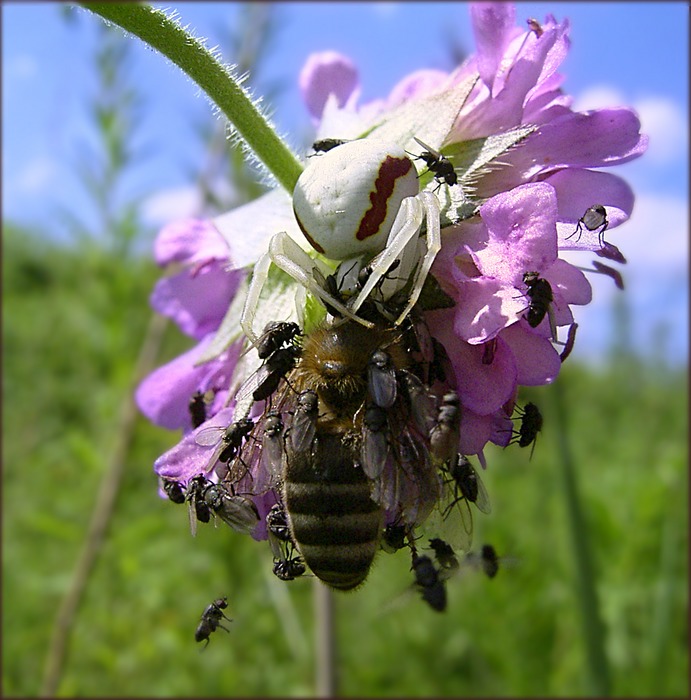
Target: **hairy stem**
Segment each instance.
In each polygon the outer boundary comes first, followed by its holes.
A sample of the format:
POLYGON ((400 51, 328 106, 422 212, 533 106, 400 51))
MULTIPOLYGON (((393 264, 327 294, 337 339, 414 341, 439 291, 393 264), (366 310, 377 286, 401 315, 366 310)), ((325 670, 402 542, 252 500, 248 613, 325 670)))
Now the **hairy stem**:
POLYGON ((211 99, 221 110, 250 149, 286 190, 291 194, 302 169, 299 162, 231 72, 201 41, 186 30, 174 19, 159 10, 146 5, 133 3, 98 3, 84 2, 82 6, 136 36, 164 55, 184 71, 211 99))

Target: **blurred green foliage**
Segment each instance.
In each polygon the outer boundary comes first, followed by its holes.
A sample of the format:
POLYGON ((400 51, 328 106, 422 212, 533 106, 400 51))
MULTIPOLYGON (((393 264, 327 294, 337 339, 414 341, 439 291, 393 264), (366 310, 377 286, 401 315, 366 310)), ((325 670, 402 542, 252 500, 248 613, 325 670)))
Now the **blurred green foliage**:
MULTIPOLYGON (((36 696, 57 609, 69 585, 100 482, 113 449, 121 403, 128 400, 133 369, 150 314, 145 302, 159 273, 148 260, 117 258, 96 246, 78 250, 52 247, 41 234, 5 225, 3 245, 3 695, 36 696)), ((73 627, 66 667, 57 693, 63 696, 301 696, 314 694, 313 581, 307 578, 286 584, 272 577, 269 547, 222 527, 202 526, 196 538, 190 536, 185 508, 157 498, 152 461, 178 439, 140 418, 138 422, 114 516, 73 627), (203 654, 192 636, 203 608, 218 595, 229 595, 230 634, 217 631, 203 654)), ((450 581, 448 613, 433 613, 410 588, 409 557, 380 555, 366 584, 355 593, 336 596, 341 696, 575 696, 585 693, 585 660, 565 515, 554 422, 551 418, 552 388, 544 387, 525 394, 542 408, 546 423, 532 458, 517 446, 488 452, 489 469, 482 475, 493 502, 492 515, 475 514, 476 543, 491 542, 509 561, 494 581, 471 572, 450 581)), ((615 696, 688 696, 687 372, 648 366, 630 355, 618 364, 614 356, 598 371, 568 360, 559 379, 568 402, 570 431, 589 534, 592 540, 615 696)), ((173 327, 167 330, 159 364, 179 354, 190 343, 173 327)))

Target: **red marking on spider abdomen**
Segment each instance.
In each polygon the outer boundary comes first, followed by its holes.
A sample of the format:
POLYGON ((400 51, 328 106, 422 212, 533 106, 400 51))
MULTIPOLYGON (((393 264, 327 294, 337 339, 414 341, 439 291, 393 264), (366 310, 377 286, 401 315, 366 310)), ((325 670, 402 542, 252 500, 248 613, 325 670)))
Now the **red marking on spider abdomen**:
POLYGON ((365 213, 356 232, 356 238, 361 241, 365 240, 378 233, 387 213, 387 206, 398 178, 406 176, 413 166, 412 161, 406 157, 399 158, 387 156, 379 169, 379 173, 374 184, 374 189, 370 194, 371 207, 365 213))
POLYGON ((315 250, 321 254, 325 254, 325 250, 314 239, 307 231, 303 225, 294 208, 293 209, 294 215, 297 223, 301 231, 309 243, 315 250))

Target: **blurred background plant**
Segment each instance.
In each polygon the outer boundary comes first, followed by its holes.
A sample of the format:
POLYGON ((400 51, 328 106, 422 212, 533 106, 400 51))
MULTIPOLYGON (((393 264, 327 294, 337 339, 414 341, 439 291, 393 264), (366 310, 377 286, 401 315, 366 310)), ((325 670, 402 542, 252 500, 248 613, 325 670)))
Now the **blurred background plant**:
MULTIPOLYGON (((176 330, 153 318, 145 302, 159 274, 148 253, 155 230, 143 216, 150 189, 131 185, 150 151, 137 127, 152 97, 142 93, 131 65, 132 40, 90 18, 66 11, 77 43, 86 23, 99 25, 92 60, 96 88, 87 109, 97 140, 82 140, 73 167, 91 202, 90 216, 64 206, 41 226, 3 220, 3 429, 3 694, 7 696, 285 696, 314 694, 312 583, 308 579, 285 584, 272 577, 269 549, 224 529, 204 528, 192 540, 183 509, 157 498, 152 460, 172 444, 172 436, 136 415, 130 396, 137 374, 179 354, 188 342, 176 330), (202 656, 192 636, 203 608, 220 595, 228 595, 231 634, 215 634, 202 656), (67 244, 56 241, 57 221, 71 232, 67 244)), ((668 364, 662 339, 658 350, 641 354, 629 336, 632 312, 626 292, 615 298, 611 346, 596 366, 571 356, 556 386, 525 393, 521 401, 535 401, 543 410, 545 425, 532 460, 517 448, 490 451, 484 480, 493 502, 493 515, 475 517, 476 543, 490 542, 512 562, 493 581, 471 574, 450 581, 448 613, 437 616, 409 588, 408 559, 381 554, 363 590, 336 598, 340 696, 484 696, 579 695, 591 692, 576 587, 577 576, 560 464, 559 404, 566 407, 568 434, 604 629, 604 650, 613 696, 688 695, 687 363, 668 364)), ((237 149, 228 148, 223 121, 196 118, 199 158, 185 165, 199 195, 197 214, 212 215, 255 197, 263 189, 237 149)), ((257 81, 280 26, 275 5, 244 4, 232 31, 218 36, 224 56, 257 81)), ((286 86, 276 85, 263 93, 270 105, 286 86)), ((448 45, 449 67, 457 46, 448 45)))

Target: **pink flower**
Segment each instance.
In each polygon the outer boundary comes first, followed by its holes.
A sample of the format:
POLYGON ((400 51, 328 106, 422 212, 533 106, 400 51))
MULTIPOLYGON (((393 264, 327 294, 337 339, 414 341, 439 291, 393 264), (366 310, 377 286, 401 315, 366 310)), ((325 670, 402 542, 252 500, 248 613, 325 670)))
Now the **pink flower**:
MULTIPOLYGON (((431 244, 439 223, 441 248, 430 268, 442 301, 419 303, 395 340, 387 340, 381 366, 368 357, 361 374, 369 397, 353 410, 351 438, 364 444, 360 457, 374 499, 385 513, 386 525, 422 526, 441 497, 455 496, 454 504, 470 500, 449 477, 457 456, 476 455, 484 468, 486 443, 504 446, 516 441, 522 412, 514 413, 521 387, 553 383, 573 343, 575 327, 572 306, 591 303, 592 289, 582 270, 559 256, 565 251, 591 252, 619 263, 626 262, 618 248, 603 237, 630 217, 634 195, 623 179, 602 170, 641 156, 648 144, 635 113, 626 107, 574 113, 558 71, 569 50, 569 22, 549 17, 523 28, 515 26, 515 8, 507 3, 473 3, 470 7, 477 52, 452 72, 421 70, 409 74, 383 98, 361 105, 358 71, 352 60, 333 51, 310 55, 298 81, 318 139, 355 140, 391 147, 377 163, 397 163, 426 194, 403 201, 425 202, 425 230, 415 254, 431 244), (439 434, 445 419, 453 427, 449 450, 439 434), (400 349, 405 330, 421 338, 400 349), (453 179, 438 176, 441 162, 452 169, 453 179), (386 433, 395 412, 397 432, 386 433), (406 353, 408 365, 392 356, 406 353)), ((263 301, 254 298, 260 328, 268 320, 299 321, 308 338, 327 313, 317 296, 325 291, 347 304, 363 282, 350 289, 344 279, 369 263, 371 258, 321 263, 297 224, 290 195, 277 190, 210 222, 186 221, 166 227, 156 242, 156 258, 160 265, 182 264, 182 270, 158 283, 151 299, 155 309, 173 319, 198 345, 145 378, 136 393, 140 409, 155 423, 183 431, 183 439, 155 462, 159 477, 188 485, 192 479, 220 480, 235 495, 251 497, 262 521, 253 536, 267 536, 263 517, 282 497, 275 472, 284 468, 287 441, 302 440, 322 417, 307 415, 289 381, 306 371, 305 346, 294 337, 263 354, 245 351, 237 326, 246 267, 271 282, 263 301), (187 405, 196 391, 212 395, 205 422, 193 428, 187 405), (280 258, 300 285, 266 272, 280 258), (244 420, 255 426, 235 444, 233 432, 244 420), (267 400, 255 397, 257 387, 267 388, 267 400), (230 450, 231 458, 220 460, 219 448, 230 450), (275 391, 286 376, 289 390, 275 391), (333 268, 345 274, 326 279, 333 268), (272 256, 260 258, 271 244, 272 256)), ((377 308, 377 292, 388 305, 396 296, 381 293, 386 283, 400 292, 412 274, 405 267, 403 251, 387 242, 394 264, 360 309, 364 319, 377 308)), ((336 212, 339 223, 355 217, 339 184, 338 193, 324 187, 325 212, 336 212), (340 204, 327 210, 332 195, 340 204)), ((591 271, 607 274, 619 285, 618 271, 596 261, 591 271)), ((312 179, 318 191, 321 180, 333 184, 335 172, 312 179)), ((330 162, 329 155, 318 154, 311 163, 330 162)))

